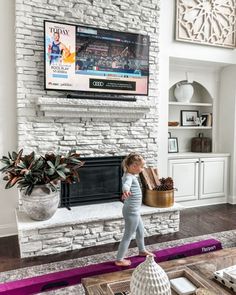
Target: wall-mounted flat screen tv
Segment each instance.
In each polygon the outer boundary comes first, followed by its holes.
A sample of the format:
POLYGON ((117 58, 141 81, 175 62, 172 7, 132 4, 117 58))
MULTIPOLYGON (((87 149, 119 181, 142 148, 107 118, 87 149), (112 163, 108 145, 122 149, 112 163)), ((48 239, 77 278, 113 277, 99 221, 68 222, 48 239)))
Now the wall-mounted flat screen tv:
POLYGON ((48 21, 44 21, 44 33, 45 79, 45 90, 54 90, 92 92, 137 95, 148 95, 149 66, 149 37, 144 35, 122 32, 69 24, 48 21))

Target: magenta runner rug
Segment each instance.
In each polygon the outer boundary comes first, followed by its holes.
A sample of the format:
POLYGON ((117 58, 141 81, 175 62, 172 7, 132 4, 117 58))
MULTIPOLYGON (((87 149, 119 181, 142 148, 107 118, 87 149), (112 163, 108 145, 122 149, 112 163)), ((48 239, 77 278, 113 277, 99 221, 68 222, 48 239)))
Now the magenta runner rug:
MULTIPOLYGON (((83 278, 101 274, 114 272, 126 269, 134 268, 144 261, 146 257, 135 256, 130 257, 131 265, 127 267, 119 267, 114 264, 114 262, 106 262, 70 269, 29 278, 14 281, 0 284, 0 294, 9 295, 25 295, 34 294, 59 288, 73 285, 81 283, 81 279, 83 278)), ((221 242, 215 239, 209 239, 201 241, 190 243, 183 245, 165 249, 156 251, 154 251, 156 263, 174 259, 206 253, 222 249, 221 242)))

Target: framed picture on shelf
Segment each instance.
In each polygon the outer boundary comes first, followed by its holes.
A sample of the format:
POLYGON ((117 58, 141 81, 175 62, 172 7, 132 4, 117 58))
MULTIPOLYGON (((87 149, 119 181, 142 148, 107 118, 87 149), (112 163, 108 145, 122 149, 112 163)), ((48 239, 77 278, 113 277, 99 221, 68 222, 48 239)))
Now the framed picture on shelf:
POLYGON ((197 119, 198 117, 199 119, 199 111, 191 110, 181 110, 181 126, 198 126, 197 119))
POLYGON ((169 137, 168 140, 168 153, 178 153, 178 141, 177 137, 169 137))

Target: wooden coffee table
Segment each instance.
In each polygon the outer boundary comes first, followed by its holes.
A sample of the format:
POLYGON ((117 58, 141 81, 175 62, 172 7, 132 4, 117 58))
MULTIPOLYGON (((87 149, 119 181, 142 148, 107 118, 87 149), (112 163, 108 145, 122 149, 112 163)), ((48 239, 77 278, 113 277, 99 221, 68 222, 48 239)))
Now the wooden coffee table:
MULTIPOLYGON (((176 277, 178 273, 181 274, 181 272, 186 271, 189 273, 206 287, 212 291, 217 295, 236 294, 219 283, 213 278, 213 272, 220 269, 233 265, 236 265, 236 248, 230 248, 228 249, 221 250, 214 252, 188 257, 160 263, 159 264, 167 273, 170 278, 176 277)), ((112 273, 104 274, 82 279, 82 284, 84 288, 87 295, 107 295, 107 285, 111 283, 130 280, 133 270, 128 270, 120 271, 112 273)))

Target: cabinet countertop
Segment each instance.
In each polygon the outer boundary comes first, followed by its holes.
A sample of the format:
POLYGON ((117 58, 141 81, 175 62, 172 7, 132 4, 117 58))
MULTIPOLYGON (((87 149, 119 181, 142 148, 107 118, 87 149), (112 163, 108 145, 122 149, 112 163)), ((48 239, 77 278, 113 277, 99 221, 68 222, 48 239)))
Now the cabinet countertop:
POLYGON ((231 155, 228 153, 203 153, 191 152, 187 152, 185 153, 169 153, 168 155, 168 159, 173 159, 190 158, 206 158, 223 157, 228 157, 231 155))

